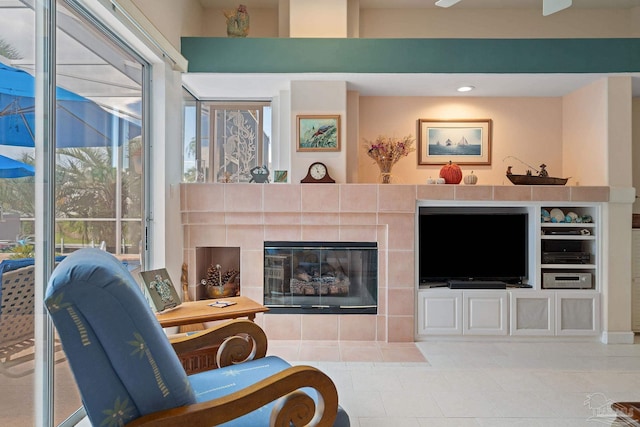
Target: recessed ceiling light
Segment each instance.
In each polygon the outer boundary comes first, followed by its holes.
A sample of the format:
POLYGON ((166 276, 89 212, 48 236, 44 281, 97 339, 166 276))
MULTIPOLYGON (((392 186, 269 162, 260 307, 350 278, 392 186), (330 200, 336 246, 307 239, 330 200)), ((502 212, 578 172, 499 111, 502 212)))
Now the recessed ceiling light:
POLYGON ((474 90, 476 88, 473 86, 462 86, 457 89, 458 92, 466 92, 474 90))

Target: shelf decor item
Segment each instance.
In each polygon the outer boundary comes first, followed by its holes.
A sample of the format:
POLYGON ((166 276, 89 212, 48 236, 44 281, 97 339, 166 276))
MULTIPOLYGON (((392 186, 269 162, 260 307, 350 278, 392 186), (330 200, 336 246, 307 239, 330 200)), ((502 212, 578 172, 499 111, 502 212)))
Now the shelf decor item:
POLYGON ((451 120, 429 119, 418 119, 418 165, 442 165, 451 160, 459 165, 491 165, 491 159, 492 119, 461 119, 451 120))
POLYGON ((277 183, 286 183, 288 179, 288 171, 286 170, 275 170, 274 173, 274 182, 277 183))
POLYGON ((239 271, 232 269, 223 274, 221 264, 216 264, 210 266, 207 270, 206 278, 203 278, 200 283, 205 287, 206 293, 209 298, 219 298, 235 296, 237 295, 239 288, 239 271))
POLYGON ((544 163, 540 165, 540 170, 536 169, 513 156, 509 156, 506 158, 512 158, 522 163, 531 168, 527 170, 525 175, 512 174, 512 166, 508 166, 506 173, 507 178, 515 185, 565 185, 569 178, 561 178, 549 176, 544 163), (533 175, 531 169, 538 173, 538 175, 533 175))
POLYGON ((462 179, 462 172, 459 166, 449 161, 449 163, 441 167, 439 176, 444 179, 446 184, 459 184, 462 179))
POLYGON ((146 271, 143 271, 139 273, 142 280, 145 286, 145 292, 151 305, 157 313, 169 309, 174 308, 181 304, 182 302, 169 276, 168 271, 164 268, 146 271))
POLYGON ((227 32, 228 37, 247 37, 250 27, 249 23, 250 21, 247 9, 245 5, 240 4, 236 9, 223 11, 226 18, 227 32))
POLYGON ((392 176, 391 172, 394 165, 402 158, 407 156, 416 149, 413 146, 415 141, 411 134, 400 139, 383 136, 378 136, 375 141, 370 142, 365 140, 365 147, 368 156, 374 159, 380 171, 380 179, 383 184, 391 184, 392 176))
POLYGON ((472 170, 470 174, 465 176, 463 180, 464 184, 469 185, 473 185, 477 184, 478 178, 476 175, 475 176, 472 170))
POLYGON ((259 166, 253 167, 250 171, 252 178, 248 181, 251 183, 255 182, 256 183, 269 183, 269 170, 266 165, 263 166, 259 166))

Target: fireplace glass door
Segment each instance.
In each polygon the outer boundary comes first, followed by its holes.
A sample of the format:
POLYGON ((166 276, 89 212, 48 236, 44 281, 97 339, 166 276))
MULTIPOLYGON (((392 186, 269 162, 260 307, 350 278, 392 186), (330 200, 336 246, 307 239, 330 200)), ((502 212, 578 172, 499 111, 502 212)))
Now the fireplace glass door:
POLYGON ((377 310, 377 244, 373 242, 265 242, 264 251, 264 304, 274 313, 342 313, 375 314, 377 310))

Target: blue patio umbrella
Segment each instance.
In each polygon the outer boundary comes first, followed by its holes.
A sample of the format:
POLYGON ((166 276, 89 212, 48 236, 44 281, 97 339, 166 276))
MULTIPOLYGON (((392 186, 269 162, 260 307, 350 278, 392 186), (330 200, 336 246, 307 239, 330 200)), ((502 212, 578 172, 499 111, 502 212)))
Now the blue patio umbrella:
POLYGON ((0 155, 0 178, 17 178, 31 176, 35 175, 35 170, 33 166, 10 158, 2 155, 0 155))
MULTIPOLYGON (((58 87, 56 91, 56 140, 58 148, 85 147, 107 147, 115 144, 120 145, 141 133, 140 123, 132 118, 121 117, 106 110, 94 102, 65 89, 58 87)), ((35 80, 29 73, 0 63, 0 145, 31 147, 35 146, 35 80)))

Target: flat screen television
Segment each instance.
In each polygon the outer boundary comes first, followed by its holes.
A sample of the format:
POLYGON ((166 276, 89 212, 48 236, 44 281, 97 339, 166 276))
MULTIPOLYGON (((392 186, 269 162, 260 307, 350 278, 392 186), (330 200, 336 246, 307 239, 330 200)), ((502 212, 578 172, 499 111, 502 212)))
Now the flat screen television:
POLYGON ((419 221, 418 228, 419 240, 418 245, 419 279, 421 284, 442 283, 451 280, 481 280, 500 281, 510 284, 522 284, 528 273, 528 214, 516 208, 454 208, 420 207, 419 212, 419 221))

